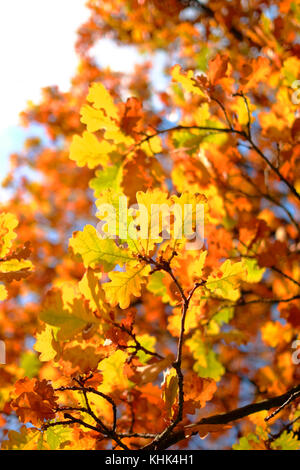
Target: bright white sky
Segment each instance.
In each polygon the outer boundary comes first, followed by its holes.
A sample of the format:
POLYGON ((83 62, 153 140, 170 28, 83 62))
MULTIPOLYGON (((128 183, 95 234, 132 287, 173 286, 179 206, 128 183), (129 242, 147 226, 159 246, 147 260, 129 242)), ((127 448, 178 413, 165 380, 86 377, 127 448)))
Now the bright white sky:
MULTIPOLYGON (((0 0, 0 65, 1 69, 0 78, 0 183, 8 169, 8 157, 10 153, 21 150, 25 136, 25 131, 19 127, 19 113, 25 108, 28 101, 39 102, 41 88, 46 86, 57 85, 63 90, 67 90, 78 63, 74 48, 77 28, 89 17, 89 11, 85 6, 85 0, 0 0)), ((102 66, 109 66, 114 70, 128 73, 132 70, 134 63, 138 61, 138 56, 133 47, 117 48, 110 40, 104 39, 95 47, 93 52, 102 66)), ((0 200, 2 195, 0 188, 0 200)))

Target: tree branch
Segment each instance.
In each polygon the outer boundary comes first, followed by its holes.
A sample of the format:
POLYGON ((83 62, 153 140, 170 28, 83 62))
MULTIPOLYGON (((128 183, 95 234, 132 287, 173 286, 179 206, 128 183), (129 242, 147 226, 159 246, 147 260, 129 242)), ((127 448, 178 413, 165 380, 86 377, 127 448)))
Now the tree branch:
MULTIPOLYGON (((218 414, 205 418, 203 418, 195 424, 202 425, 214 424, 218 425, 227 424, 241 419, 255 413, 265 410, 269 410, 275 407, 282 407, 282 405, 286 406, 298 397, 300 393, 300 383, 299 385, 289 390, 285 394, 264 400, 263 401, 247 405, 236 409, 226 413, 218 414)), ((157 443, 156 447, 151 446, 152 443, 144 447, 143 450, 163 450, 185 439, 185 431, 182 429, 171 434, 161 443, 157 443)), ((192 423, 191 427, 195 425, 192 423)), ((193 433, 197 435, 197 432, 193 433)))

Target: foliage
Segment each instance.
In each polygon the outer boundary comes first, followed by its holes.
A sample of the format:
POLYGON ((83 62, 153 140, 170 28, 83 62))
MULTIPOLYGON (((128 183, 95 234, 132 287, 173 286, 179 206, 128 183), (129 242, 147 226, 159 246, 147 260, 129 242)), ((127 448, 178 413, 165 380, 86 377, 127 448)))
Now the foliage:
POLYGON ((44 88, 42 100, 22 113, 24 124, 40 123, 51 142, 29 138, 22 153, 11 155, 11 170, 3 185, 13 190, 9 201, 0 206, 0 338, 6 344, 6 365, 0 365, 2 449, 147 449, 186 448, 190 445, 228 448, 229 436, 234 449, 299 450, 299 366, 293 358, 300 325, 300 272, 299 268, 300 200, 300 133, 299 106, 295 100, 295 82, 300 76, 300 4, 289 0, 244 2, 212 0, 205 2, 142 0, 88 0, 91 17, 80 29, 76 46, 81 60, 69 91, 64 93, 55 87, 44 88), (100 66, 92 56, 94 45, 105 35, 120 45, 132 45, 146 59, 129 74, 121 74, 100 66), (204 239, 196 249, 189 249, 190 232, 178 237, 177 215, 189 204, 191 208, 191 223, 194 228, 199 205, 204 208, 204 239), (152 206, 161 204, 175 210, 166 233, 163 229, 163 217, 156 219, 155 232, 150 231, 152 206), (147 237, 142 237, 141 213, 130 210, 121 218, 120 200, 144 206, 147 237), (163 56, 166 85, 162 90, 153 82, 151 70, 157 63, 159 53, 163 56), (105 221, 109 238, 99 238, 98 227, 105 221), (116 225, 103 209, 104 204, 115 209, 116 225), (18 431, 10 429, 13 416, 23 424, 18 431), (250 408, 240 407, 246 389, 250 408), (203 441, 189 440, 197 433, 203 441))

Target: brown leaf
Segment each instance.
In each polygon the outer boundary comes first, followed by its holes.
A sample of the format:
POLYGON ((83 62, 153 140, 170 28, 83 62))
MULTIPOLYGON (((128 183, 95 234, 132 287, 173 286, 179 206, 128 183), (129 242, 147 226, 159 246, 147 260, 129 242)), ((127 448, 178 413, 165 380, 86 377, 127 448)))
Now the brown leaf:
POLYGON ((200 424, 196 423, 196 424, 189 425, 184 427, 185 437, 187 438, 191 436, 195 433, 198 432, 199 435, 201 439, 203 439, 209 434, 207 433, 216 432, 221 432, 231 428, 232 427, 231 425, 209 424, 200 424))
POLYGON ((151 364, 148 364, 144 366, 138 366, 132 371, 132 375, 129 376, 129 379, 135 383, 140 386, 155 381, 160 373, 165 369, 171 365, 174 359, 173 355, 169 355, 165 358, 157 361, 151 364))

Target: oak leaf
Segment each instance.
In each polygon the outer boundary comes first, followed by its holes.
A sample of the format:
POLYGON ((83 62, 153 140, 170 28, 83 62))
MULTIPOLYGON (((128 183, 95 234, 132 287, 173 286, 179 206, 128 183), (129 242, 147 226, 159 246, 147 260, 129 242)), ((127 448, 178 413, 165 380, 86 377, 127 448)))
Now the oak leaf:
POLYGON ((108 273, 111 282, 103 284, 103 288, 105 291, 107 300, 111 306, 115 306, 119 304, 121 309, 126 309, 130 304, 132 297, 140 297, 142 285, 146 282, 146 276, 150 273, 151 269, 150 266, 139 265, 135 267, 127 268, 125 272, 119 271, 113 271, 108 273))

